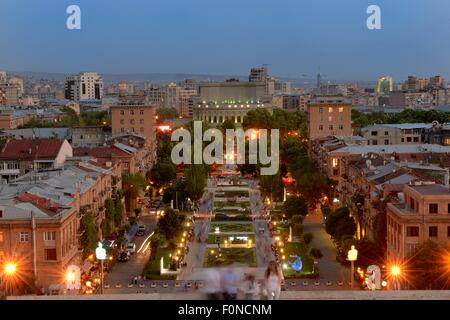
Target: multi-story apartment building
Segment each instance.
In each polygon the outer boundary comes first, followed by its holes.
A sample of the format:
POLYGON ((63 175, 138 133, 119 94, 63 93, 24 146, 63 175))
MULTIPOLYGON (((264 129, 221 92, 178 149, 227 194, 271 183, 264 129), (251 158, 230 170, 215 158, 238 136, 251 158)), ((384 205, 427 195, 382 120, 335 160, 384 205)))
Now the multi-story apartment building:
POLYGON ((35 118, 35 114, 30 113, 25 110, 16 110, 10 109, 12 110, 1 110, 0 113, 0 129, 14 129, 25 124, 32 119, 35 118))
POLYGON ((19 178, 14 184, 0 186, 0 196, 2 200, 0 207, 0 259, 12 259, 18 262, 23 277, 35 278, 35 286, 47 290, 57 288, 61 289, 65 281, 65 272, 68 266, 72 264, 80 266, 79 253, 83 248, 79 244, 80 230, 80 221, 86 211, 91 211, 94 215, 96 224, 98 228, 105 217, 104 201, 112 196, 112 169, 90 162, 85 162, 68 168, 42 172, 32 172, 19 178))
POLYGON ((72 156, 72 148, 67 140, 55 139, 33 139, 9 140, 5 143, 0 152, 0 175, 2 181, 8 182, 17 178, 18 176, 23 175, 31 171, 35 171, 39 170, 57 168, 62 166, 67 158, 72 156))
POLYGON ((75 127, 71 128, 71 140, 72 138, 71 144, 74 148, 79 147, 93 147, 102 146, 111 136, 111 128, 108 126, 84 126, 82 127, 75 127))
POLYGON ((404 186, 403 193, 399 198, 399 201, 395 203, 389 203, 387 207, 387 250, 388 260, 394 261, 398 260, 402 261, 414 254, 418 246, 427 240, 431 240, 437 243, 445 245, 450 244, 450 190, 442 185, 436 184, 425 184, 419 182, 404 186))
POLYGON ((415 144, 424 143, 426 140, 425 132, 433 126, 432 124, 422 123, 404 123, 400 124, 379 124, 361 128, 361 136, 367 139, 367 145, 380 145, 403 144, 415 144))
POLYGON ((308 139, 313 140, 322 137, 337 135, 340 136, 349 136, 353 135, 353 131, 351 127, 351 105, 347 99, 341 96, 316 96, 310 99, 307 107, 308 121, 308 139))
POLYGON ((98 100, 102 99, 103 91, 103 79, 95 72, 82 72, 77 75, 72 75, 67 77, 65 81, 65 98, 71 100, 77 101, 86 100, 98 100))
POLYGON ((19 84, 7 83, 0 84, 0 105, 6 105, 15 106, 21 104, 21 99, 22 95, 21 92, 21 88, 19 84))
POLYGON ((416 91, 412 92, 408 91, 392 91, 389 96, 389 104, 392 106, 405 108, 410 109, 430 109, 433 105, 433 96, 431 92, 425 91, 416 91))
POLYGON ((139 103, 125 103, 111 107, 112 132, 112 136, 128 134, 134 134, 144 136, 150 141, 148 142, 155 140, 155 128, 154 124, 155 120, 155 108, 152 106, 146 105, 139 103))

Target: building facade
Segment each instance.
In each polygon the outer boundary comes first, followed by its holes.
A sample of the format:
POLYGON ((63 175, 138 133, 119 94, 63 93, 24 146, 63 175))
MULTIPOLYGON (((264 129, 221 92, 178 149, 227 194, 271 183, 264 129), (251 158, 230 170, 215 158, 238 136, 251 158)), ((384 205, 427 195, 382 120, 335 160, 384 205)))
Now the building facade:
POLYGON ((84 100, 98 100, 102 99, 103 93, 103 79, 95 72, 82 72, 77 75, 72 75, 67 77, 65 81, 65 98, 69 100, 79 101, 84 100))

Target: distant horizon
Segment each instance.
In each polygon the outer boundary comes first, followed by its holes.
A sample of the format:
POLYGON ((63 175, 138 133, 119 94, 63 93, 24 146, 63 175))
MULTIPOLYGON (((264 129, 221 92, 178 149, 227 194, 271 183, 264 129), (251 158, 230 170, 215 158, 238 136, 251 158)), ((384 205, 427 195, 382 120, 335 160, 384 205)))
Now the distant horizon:
POLYGON ((215 0, 174 0, 170 2, 159 0, 126 2, 103 0, 66 0, 54 1, 2 0, 0 6, 0 69, 33 72, 70 74, 85 70, 94 70, 102 74, 167 74, 246 75, 251 67, 268 64, 270 75, 283 78, 300 78, 306 73, 308 79, 313 79, 319 71, 327 78, 348 81, 374 81, 379 77, 387 74, 400 81, 410 75, 428 77, 439 74, 450 79, 450 42, 446 41, 450 27, 450 1, 391 0, 349 0, 345 1, 325 0, 308 1, 288 0, 215 0), (381 12, 381 30, 369 30, 366 25, 367 9, 370 4, 379 5, 381 12), (81 30, 69 30, 66 25, 68 5, 79 5, 81 12, 81 30))

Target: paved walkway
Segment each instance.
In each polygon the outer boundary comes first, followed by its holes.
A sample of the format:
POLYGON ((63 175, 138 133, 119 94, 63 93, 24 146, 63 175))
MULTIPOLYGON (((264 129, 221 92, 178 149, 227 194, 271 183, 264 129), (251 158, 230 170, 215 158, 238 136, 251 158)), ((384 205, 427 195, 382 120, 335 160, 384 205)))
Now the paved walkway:
POLYGON ((313 239, 310 247, 320 249, 323 255, 318 264, 321 279, 329 281, 342 281, 346 282, 350 281, 350 271, 346 268, 341 266, 336 259, 336 249, 329 235, 327 234, 323 225, 323 218, 321 213, 316 211, 311 213, 305 218, 303 223, 304 227, 304 232, 313 234, 313 239))

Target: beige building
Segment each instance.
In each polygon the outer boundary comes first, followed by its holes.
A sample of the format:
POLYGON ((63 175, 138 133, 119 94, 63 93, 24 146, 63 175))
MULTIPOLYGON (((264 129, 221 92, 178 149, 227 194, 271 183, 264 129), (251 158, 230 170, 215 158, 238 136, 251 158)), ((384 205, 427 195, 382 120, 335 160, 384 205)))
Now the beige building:
POLYGON ((402 260, 412 255, 420 244, 429 240, 445 245, 450 244, 450 190, 442 185, 436 184, 425 184, 417 183, 414 185, 404 185, 403 193, 398 203, 389 203, 387 207, 387 244, 388 260, 402 260))
POLYGON ((144 136, 148 139, 153 140, 155 137, 155 108, 151 106, 140 104, 129 104, 126 103, 110 107, 111 112, 112 128, 112 135, 135 134, 144 136))
POLYGON ((308 119, 308 138, 311 140, 318 138, 329 136, 349 136, 353 135, 353 131, 351 127, 351 105, 348 100, 341 96, 316 96, 309 100, 307 109, 308 119))
POLYGON ((404 123, 402 124, 381 124, 365 127, 361 129, 361 136, 367 139, 368 145, 380 145, 403 144, 414 144, 425 143, 425 131, 432 128, 432 123, 404 123))

